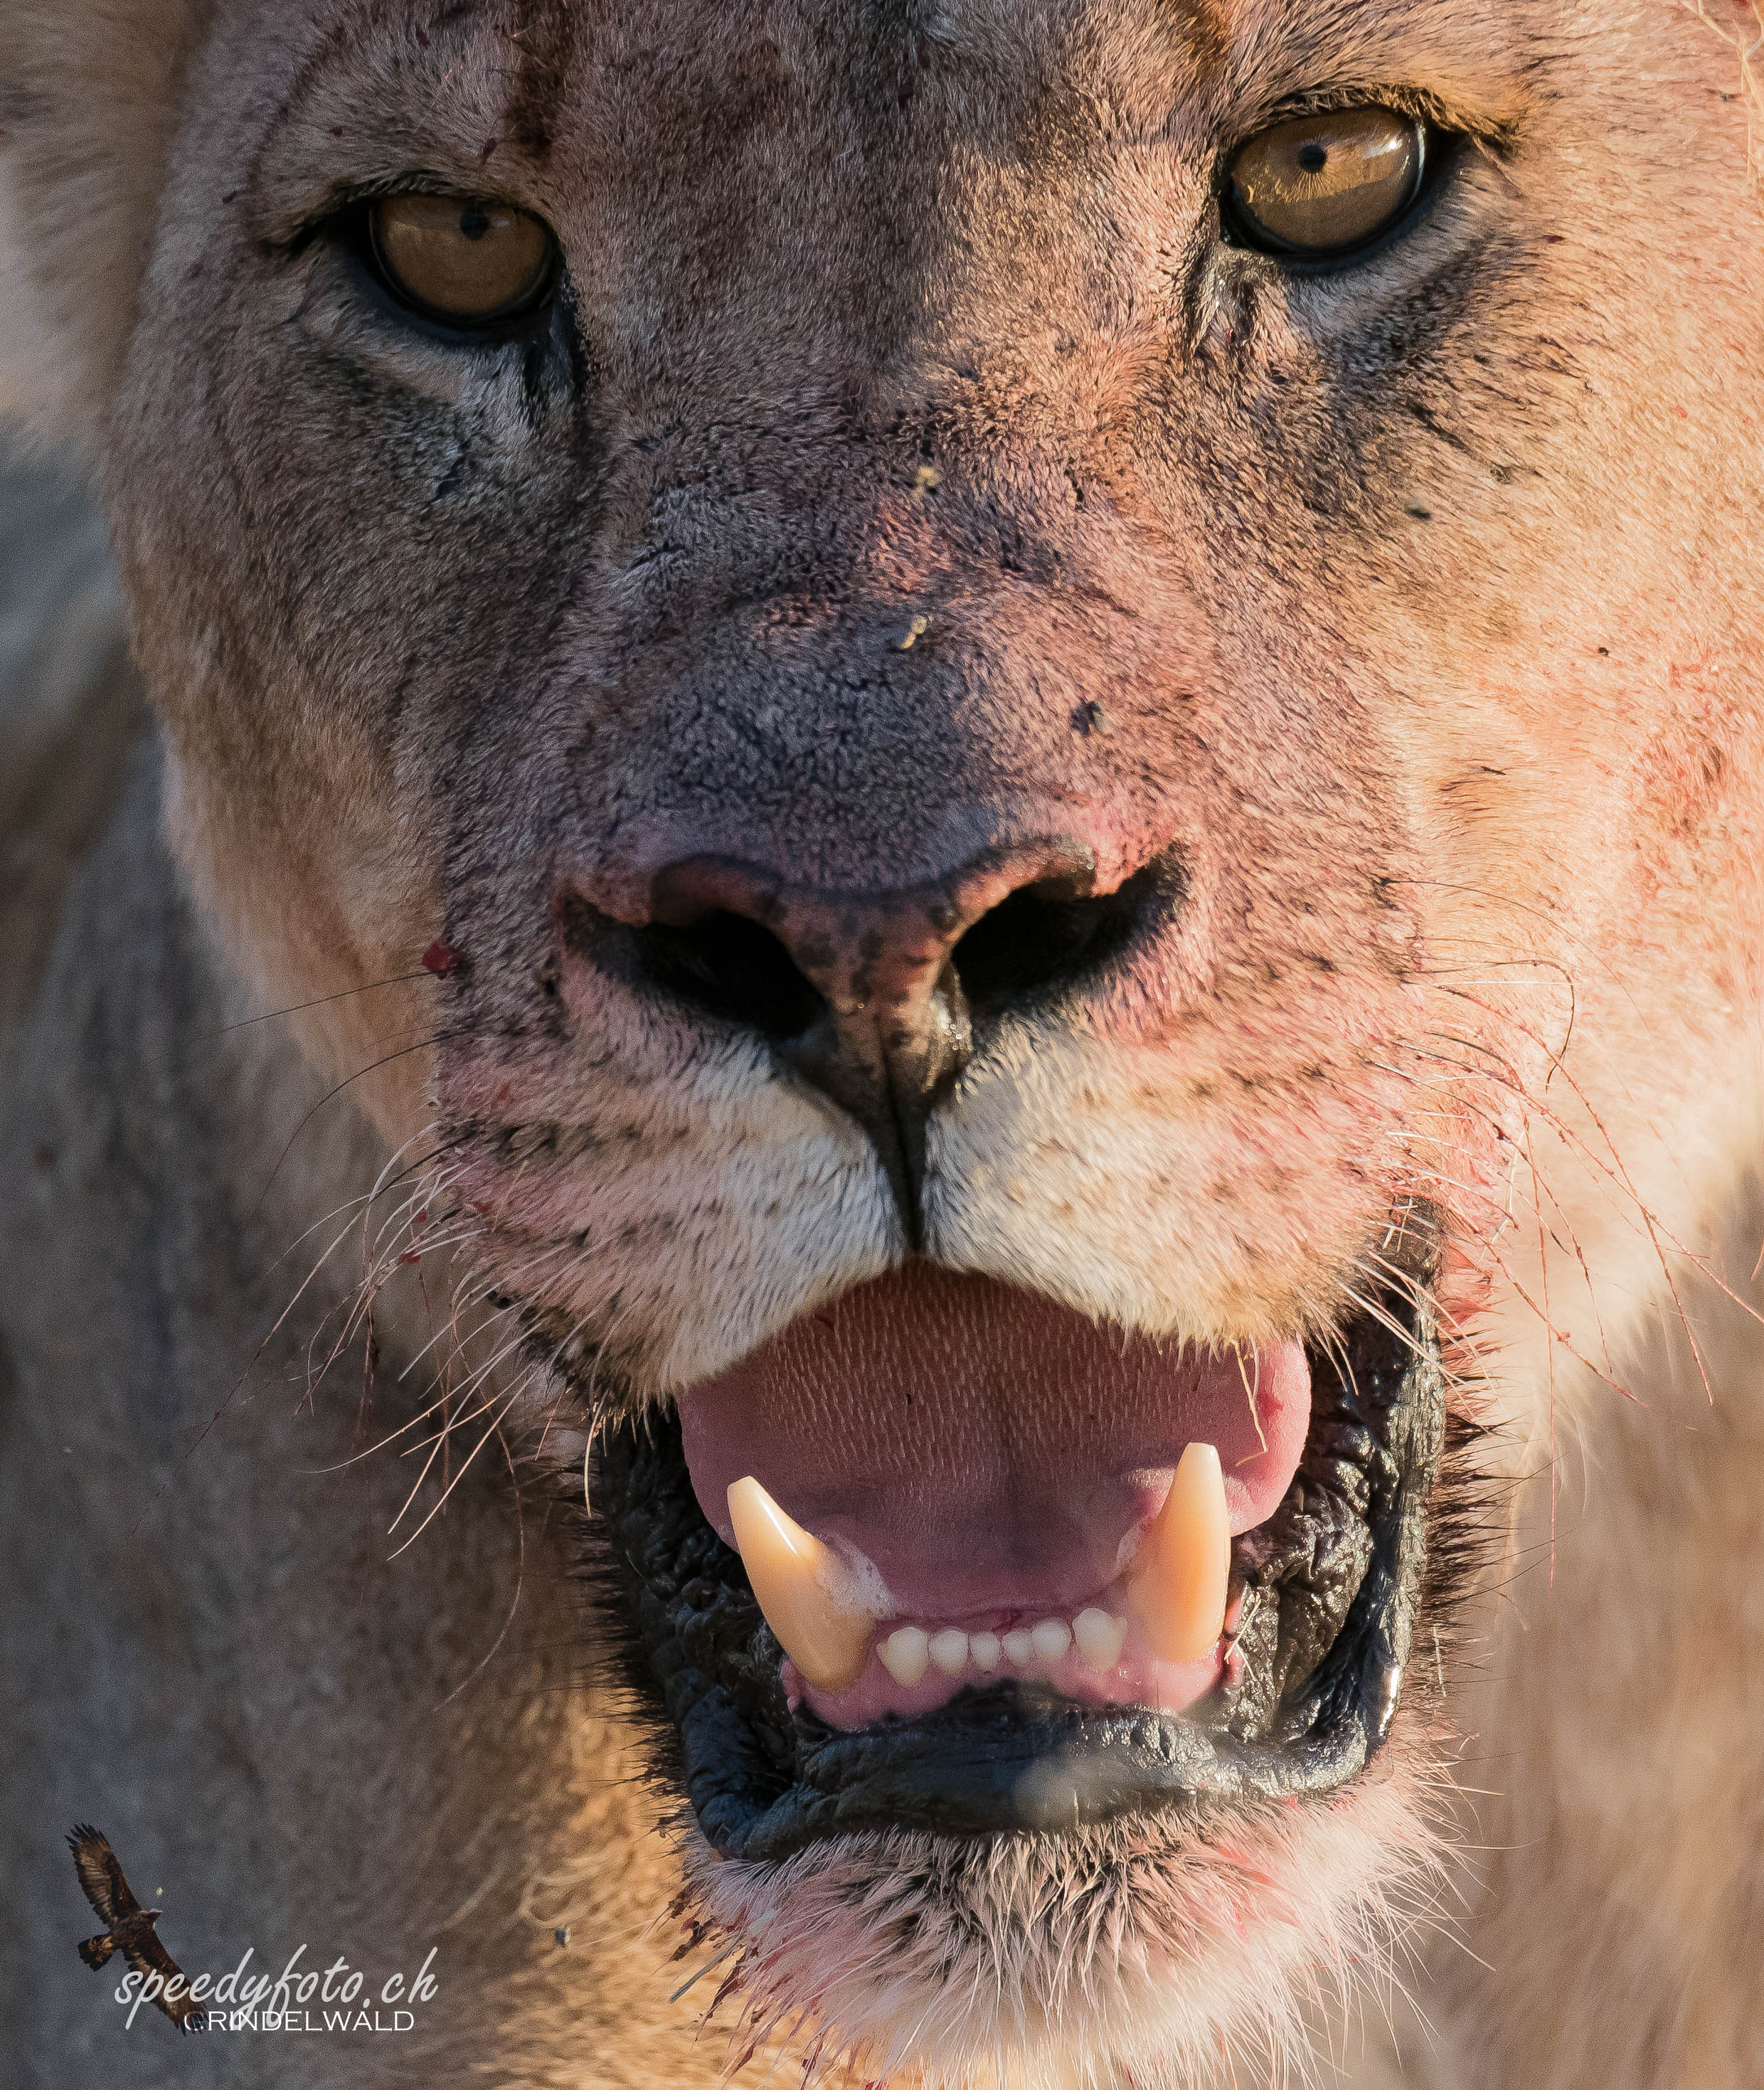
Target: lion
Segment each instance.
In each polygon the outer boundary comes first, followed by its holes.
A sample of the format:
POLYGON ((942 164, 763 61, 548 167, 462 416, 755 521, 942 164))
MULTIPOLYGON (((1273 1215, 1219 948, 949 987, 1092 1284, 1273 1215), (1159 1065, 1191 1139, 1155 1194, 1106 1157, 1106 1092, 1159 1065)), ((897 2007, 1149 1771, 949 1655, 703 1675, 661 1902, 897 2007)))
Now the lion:
POLYGON ((762 2079, 922 2090, 1095 2090, 1331 2080, 1368 2090, 1737 2090, 1764 2074, 1756 1623, 1760 1340, 1764 258, 1756 15, 1726 0, 1328 1, 12 0, 0 47, 0 406, 19 443, 4 478, 3 1387, 9 1887, 19 2081, 677 2086, 762 2079), (208 1974, 213 2037, 175 2056, 75 1970, 62 1830, 94 1817, 140 1856, 181 1967, 208 1974))

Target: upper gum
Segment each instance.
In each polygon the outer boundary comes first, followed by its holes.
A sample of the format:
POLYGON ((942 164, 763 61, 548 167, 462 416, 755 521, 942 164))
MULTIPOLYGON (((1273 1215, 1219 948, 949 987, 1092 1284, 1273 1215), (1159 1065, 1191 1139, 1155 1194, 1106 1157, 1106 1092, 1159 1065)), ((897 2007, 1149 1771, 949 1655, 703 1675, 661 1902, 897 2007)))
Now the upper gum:
POLYGON ((970 1640, 978 1635, 990 1633, 1000 1638, 1018 1629, 1032 1631, 1039 1624, 1056 1621, 1073 1628, 1078 1617, 1089 1611, 1099 1611, 1116 1619, 1125 1618, 1125 1611, 1098 1598, 1066 1610, 1052 1608, 1043 1611, 1022 1611, 1007 1623, 966 1627, 952 1621, 935 1619, 923 1616, 897 1615, 878 1630, 876 1645, 881 1645, 899 1630, 918 1630, 931 1638, 944 1631, 959 1631, 970 1640))

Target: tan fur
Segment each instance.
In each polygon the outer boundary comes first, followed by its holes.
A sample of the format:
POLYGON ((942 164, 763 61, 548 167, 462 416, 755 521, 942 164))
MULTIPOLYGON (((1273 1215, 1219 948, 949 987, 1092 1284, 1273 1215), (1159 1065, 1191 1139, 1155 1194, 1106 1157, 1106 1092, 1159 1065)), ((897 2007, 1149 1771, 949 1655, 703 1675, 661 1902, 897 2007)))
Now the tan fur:
MULTIPOLYGON (((1753 540, 1764 509, 1764 240, 1747 10, 1521 1, 1209 10, 945 0, 898 89, 935 145, 897 152, 897 77, 813 11, 673 1, 561 9, 28 0, 0 54, 0 408, 97 461, 159 728, 174 871, 162 858, 153 759, 62 903, 90 808, 51 821, 54 859, 28 903, 62 932, 7 1040, 6 1131, 28 1266, 11 1426, 20 1517, 103 1531, 134 1467, 191 1441, 293 1288, 263 1262, 415 1155, 445 1156, 381 1237, 388 1267, 420 1200, 450 1234, 376 1309, 382 1390, 431 1337, 424 1303, 496 1285, 550 1331, 588 1341, 634 1398, 665 1397, 901 1251, 888 1190, 852 1123, 771 1077, 759 1048, 707 1040, 584 972, 557 983, 573 1028, 539 1020, 534 983, 550 949, 549 877, 617 918, 669 852, 742 852, 843 890, 910 884, 1079 803, 1103 835, 1103 884, 1179 841, 1191 903, 1129 985, 1071 1018, 1013 1018, 933 1122, 925 1195, 931 1253, 1151 1332, 1211 1344, 1327 1329, 1353 1297, 1381 1215, 1410 1196, 1451 1222, 1443 1302, 1462 1403, 1491 1426, 1497 1568, 1451 1633, 1419 1649, 1396 1740, 1357 1785, 1293 1820, 1251 1813, 1212 1844, 1166 1847, 1150 1834, 985 1857, 850 1838, 781 1872, 722 1864, 626 1783, 637 1744, 570 1654, 585 1629, 567 1599, 562 1494, 584 1442, 581 1402, 493 1366, 511 1436, 552 1502, 524 1564, 519 1682, 417 1719, 497 1641, 512 1465, 479 1471, 401 1562, 364 1542, 346 1487, 284 1498, 259 1469, 346 1460, 350 1390, 322 1380, 300 1438, 291 1423, 232 1419, 163 1481, 188 1516, 19 1605, 20 1660, 46 1708, 17 1759, 82 1792, 145 1753, 228 1831, 187 1841, 227 1936, 286 1923, 466 1938, 433 2051, 464 2079, 643 2085, 716 2079, 722 2045, 692 2043, 720 1972, 679 2003, 652 1930, 682 1876, 716 1951, 754 1947, 723 2012, 745 2040, 898 2083, 1166 2085, 1276 2068, 1432 2090, 1749 2085, 1764 2068, 1755 1741, 1763 698, 1753 540), (1402 87, 1476 135, 1438 221, 1344 289, 1208 273, 1189 303, 1211 127, 1297 73, 1350 96, 1402 87), (299 245, 339 178, 491 179, 560 230, 599 389, 591 428, 557 375, 467 366, 365 315, 323 243, 299 245), (286 1553, 295 1593, 252 1656, 249 1735, 155 1713, 131 1632, 200 1689, 286 1553), (159 1275, 117 1279, 191 1378, 175 1416, 148 1420, 118 1358, 127 1314, 80 1322, 115 1212, 159 1275), (93 1139, 84 1177, 35 1160, 117 1107, 178 1155, 170 1180, 196 1219, 129 1215, 131 1140, 93 1139), (37 1499, 66 1401, 111 1464, 72 1523, 37 1499), (144 1572, 177 1631, 124 1618, 74 1666, 52 1652, 144 1572), (452 1000, 415 970, 443 931, 474 960, 452 1000), (215 1055, 220 1023, 320 1004, 215 1055), (356 1576, 376 1593, 346 1628, 324 1608, 356 1576), (931 604, 933 641, 909 661, 890 636, 931 604), (1124 1884, 1107 1908, 1076 1896, 1104 1860, 1124 1884)), ((250 1414, 350 1320, 353 1292, 328 1275, 273 1341, 250 1414)), ((372 2080, 373 2054, 339 2045, 265 2081, 372 2080)), ((484 1309, 460 1369, 510 1340, 484 1309)))

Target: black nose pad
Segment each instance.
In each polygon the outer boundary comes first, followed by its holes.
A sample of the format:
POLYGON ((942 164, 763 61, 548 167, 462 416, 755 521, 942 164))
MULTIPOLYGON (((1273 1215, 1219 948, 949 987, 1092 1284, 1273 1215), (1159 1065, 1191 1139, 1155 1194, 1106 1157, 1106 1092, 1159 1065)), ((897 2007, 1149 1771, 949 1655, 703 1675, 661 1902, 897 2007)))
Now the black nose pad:
POLYGON ((972 1056, 974 1016, 1039 1006, 1104 966, 1131 943, 1172 873, 1166 858, 1149 864, 1105 896, 1091 893, 1095 859, 1077 844, 1064 840, 990 854, 945 879, 894 892, 853 893, 791 886, 763 868, 725 858, 695 858, 667 867, 653 881, 650 921, 630 931, 639 962, 652 983, 710 1014, 764 1038, 783 1060, 866 1129, 893 1184, 910 1239, 918 1245, 927 1120, 972 1056))
MULTIPOLYGON (((1110 894, 1086 895, 1070 879, 1048 878, 1012 892, 962 934, 950 955, 957 985, 970 1011, 985 1015, 1010 1007, 1032 1008, 1038 998, 1067 989, 1105 967, 1129 948, 1171 876, 1167 864, 1148 864, 1110 894)), ((719 1019, 742 1026, 776 1044, 801 1039, 827 1013, 829 1004, 776 934, 751 918, 719 907, 682 926, 655 921, 633 932, 644 970, 655 983, 719 1019)))

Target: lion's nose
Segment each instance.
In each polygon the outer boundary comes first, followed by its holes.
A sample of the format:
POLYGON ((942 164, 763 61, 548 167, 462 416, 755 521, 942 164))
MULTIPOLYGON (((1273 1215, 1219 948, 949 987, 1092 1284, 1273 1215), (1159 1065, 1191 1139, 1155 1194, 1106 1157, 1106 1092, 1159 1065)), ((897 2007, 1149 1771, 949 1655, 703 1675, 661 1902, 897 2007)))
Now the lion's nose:
POLYGON ((780 1057, 864 1126, 888 1172, 916 1245, 928 1117, 972 1055, 975 1016, 1044 1004, 1103 965, 1133 937, 1166 867, 1150 863, 1111 892, 1097 893, 1095 853, 1072 838, 1059 837, 984 852, 949 875, 906 888, 872 892, 828 891, 792 883, 759 866, 725 857, 696 856, 669 864, 653 878, 648 922, 635 931, 641 959, 652 979, 708 1012, 763 1035, 780 1057))

